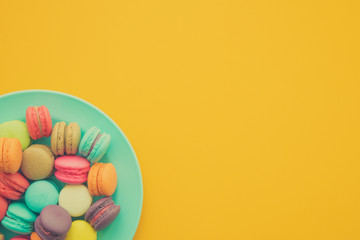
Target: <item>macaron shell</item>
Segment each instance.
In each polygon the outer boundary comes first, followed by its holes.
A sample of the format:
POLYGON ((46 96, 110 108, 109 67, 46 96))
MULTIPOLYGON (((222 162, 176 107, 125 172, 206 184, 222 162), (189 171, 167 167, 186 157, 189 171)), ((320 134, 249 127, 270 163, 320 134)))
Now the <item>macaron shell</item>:
POLYGON ((109 134, 105 133, 103 133, 100 138, 95 145, 87 159, 92 162, 92 163, 97 162, 102 158, 108 149, 110 145, 111 140, 111 136, 109 134))
POLYGON ((81 140, 79 148, 79 154, 85 157, 88 157, 90 149, 97 136, 100 132, 100 130, 99 129, 95 127, 91 127, 85 134, 81 140))
POLYGON ((115 192, 117 185, 117 173, 115 168, 113 164, 111 163, 107 163, 102 165, 99 171, 97 182, 99 192, 101 195, 110 196, 115 192))
POLYGON ((9 239, 12 240, 30 240, 31 238, 30 237, 25 235, 20 235, 22 236, 17 236, 13 238, 9 239))
POLYGON ((11 214, 18 217, 18 218, 31 223, 35 222, 35 221, 37 217, 24 203, 18 202, 14 202, 10 204, 7 213, 7 215, 11 214))
POLYGON ((0 195, 12 200, 16 200, 20 199, 21 196, 26 190, 29 186, 29 183, 27 179, 22 175, 18 172, 14 174, 9 174, 1 172, 0 173, 0 195))
POLYGON ((6 214, 8 207, 9 201, 3 197, 1 195, 0 197, 0 222, 3 219, 6 214))
POLYGON ((72 220, 70 215, 65 209, 60 206, 56 205, 49 205, 42 210, 40 216, 39 215, 40 220, 46 231, 53 233, 56 235, 62 234, 68 232, 71 226, 72 220))
POLYGON ((65 135, 66 133, 65 142, 66 147, 65 145, 66 154, 76 154, 78 151, 79 146, 81 138, 81 130, 79 126, 76 122, 71 122, 73 123, 69 123, 69 124, 66 128, 65 135))
POLYGON ((16 138, 20 141, 22 148, 22 150, 26 149, 30 144, 31 143, 31 139, 28 131, 26 123, 18 120, 13 120, 15 121, 10 121, 0 124, 0 137, 12 138, 16 138))
POLYGON ((95 163, 91 168, 88 175, 88 183, 87 181, 89 191, 92 196, 99 196, 101 195, 98 189, 97 180, 99 172, 99 170, 103 164, 104 163, 95 163))
POLYGON ((41 123, 42 135, 43 136, 49 137, 51 135, 52 129, 52 121, 48 108, 45 106, 43 105, 38 108, 38 110, 39 118, 41 123))
POLYGON ((67 235, 65 240, 96 240, 97 238, 97 232, 92 228, 90 224, 85 221, 81 220, 77 220, 73 222, 71 227, 67 235))
POLYGON ((2 179, 0 182, 0 195, 10 200, 16 200, 20 199, 22 194, 20 192, 16 191, 7 185, 5 184, 4 183, 2 179))
POLYGON ((63 208, 57 205, 49 205, 42 210, 38 218, 36 219, 35 226, 36 233, 44 240, 61 240, 65 239, 66 235, 70 228, 72 223, 71 217, 67 211, 63 208))
POLYGON ((51 142, 51 149, 53 153, 55 156, 60 155, 64 155, 64 145, 65 129, 66 125, 65 122, 59 122, 55 124, 53 130, 52 129, 51 142))
POLYGON ((64 183, 73 184, 81 184, 86 182, 87 180, 88 175, 87 173, 83 174, 79 173, 75 174, 65 174, 67 173, 57 171, 56 173, 55 171, 55 177, 60 181, 64 183))
POLYGON ((10 231, 14 232, 18 234, 29 234, 34 230, 30 227, 27 226, 29 225, 24 225, 23 222, 18 222, 11 219, 10 219, 6 216, 1 222, 1 223, 4 227, 10 231))
POLYGON ((52 131, 51 138, 51 150, 55 156, 61 155, 58 150, 60 148, 61 151, 61 138, 62 140, 62 150, 63 154, 62 155, 64 155, 64 138, 65 122, 58 122, 57 124, 56 122, 52 131), (62 130, 62 131, 60 130, 61 128, 62 130))
POLYGON ((57 188, 55 184, 50 181, 46 180, 42 180, 40 181, 36 181, 31 184, 27 190, 25 194, 25 202, 29 209, 36 213, 40 213, 43 209, 44 208, 49 205, 56 205, 58 202, 59 193, 57 188))
POLYGON ((22 152, 21 145, 20 141, 16 138, 0 138, 4 140, 0 141, 0 156, 1 154, 0 163, 0 170, 1 172, 10 173, 15 173, 19 170, 22 160, 22 152))
POLYGON ((58 157, 55 161, 55 168, 58 170, 70 170, 68 171, 74 170, 78 170, 82 172, 88 172, 90 168, 90 163, 86 158, 76 155, 68 155, 66 156, 58 157))
POLYGON ((78 217, 84 215, 90 207, 92 203, 92 196, 91 196, 87 187, 81 184, 77 185, 66 185, 61 191, 59 197, 59 206, 60 206, 67 210, 72 217, 78 217))
POLYGON ((23 152, 23 158, 21 166, 21 170, 26 177, 31 180, 38 180, 46 178, 52 174, 54 165, 54 156, 52 152, 48 146, 39 144, 32 145, 23 152))
POLYGON ((38 118, 37 113, 34 107, 28 107, 26 111, 26 122, 28 130, 29 133, 32 139, 36 140, 40 138, 41 138, 41 133, 38 118))
POLYGON ((31 240, 42 240, 38 235, 36 232, 33 232, 30 237, 31 240))
POLYGON ((0 172, 4 170, 3 169, 5 164, 3 156, 3 152, 4 146, 5 138, 0 138, 0 172))

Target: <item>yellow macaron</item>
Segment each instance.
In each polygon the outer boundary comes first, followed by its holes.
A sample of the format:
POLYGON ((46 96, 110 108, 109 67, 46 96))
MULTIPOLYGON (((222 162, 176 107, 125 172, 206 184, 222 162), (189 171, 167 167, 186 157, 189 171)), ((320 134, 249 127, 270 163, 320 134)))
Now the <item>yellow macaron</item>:
POLYGON ((65 240, 96 240, 97 238, 97 233, 88 222, 81 220, 77 220, 73 222, 69 231, 70 232, 68 232, 65 240))

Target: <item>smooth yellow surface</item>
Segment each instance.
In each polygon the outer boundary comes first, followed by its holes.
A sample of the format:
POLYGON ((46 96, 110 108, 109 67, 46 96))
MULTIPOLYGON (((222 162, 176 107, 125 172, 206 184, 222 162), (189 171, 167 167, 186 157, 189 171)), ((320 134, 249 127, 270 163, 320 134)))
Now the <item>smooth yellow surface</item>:
POLYGON ((96 231, 92 228, 90 224, 85 221, 81 220, 77 220, 73 222, 69 231, 70 232, 68 232, 65 240, 95 240, 97 239, 97 235, 96 231))
POLYGON ((144 184, 144 210, 135 240, 232 239, 256 240, 261 239, 290 240, 351 240, 360 238, 360 56, 360 10, 359 1, 325 1, 307 0, 301 1, 189 0, 83 1, 0 1, 0 94, 31 88, 58 90, 78 96, 94 104, 115 120, 129 138, 136 152, 142 169, 144 184))

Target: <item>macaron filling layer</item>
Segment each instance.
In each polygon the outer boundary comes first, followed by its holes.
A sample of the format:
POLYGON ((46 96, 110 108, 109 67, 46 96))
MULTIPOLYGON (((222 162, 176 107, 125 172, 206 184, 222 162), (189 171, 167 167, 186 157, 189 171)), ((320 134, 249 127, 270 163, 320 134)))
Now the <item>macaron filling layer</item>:
POLYGON ((110 205, 106 206, 97 213, 90 222, 91 225, 93 226, 100 217, 104 215, 103 214, 113 206, 113 204, 108 204, 110 205))
POLYGON ((86 173, 79 174, 79 173, 74 174, 70 174, 63 171, 59 171, 55 172, 56 179, 57 178, 61 181, 68 183, 74 183, 72 182, 82 183, 86 182, 88 174, 86 173))

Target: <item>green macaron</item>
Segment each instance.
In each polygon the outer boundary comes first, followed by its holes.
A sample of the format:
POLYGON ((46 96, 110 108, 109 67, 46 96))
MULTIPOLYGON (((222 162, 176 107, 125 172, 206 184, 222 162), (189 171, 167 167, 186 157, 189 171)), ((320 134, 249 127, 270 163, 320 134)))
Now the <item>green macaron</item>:
POLYGON ((25 200, 26 204, 33 212, 40 213, 43 208, 49 205, 55 205, 58 203, 59 195, 59 190, 55 183, 49 180, 39 180, 41 181, 36 181, 31 184, 26 191, 25 196, 25 200))
POLYGON ((29 210, 25 204, 20 202, 15 202, 11 204, 10 204, 5 217, 4 218, 1 222, 4 227, 9 230, 19 234, 29 234, 33 231, 34 227, 34 223, 37 217, 33 212, 29 210))
POLYGON ((31 141, 30 135, 29 134, 26 123, 18 120, 13 120, 15 121, 8 121, 1 124, 0 125, 0 137, 12 138, 16 138, 19 139, 21 144, 22 150, 24 150, 30 145, 31 141))
POLYGON ((79 147, 79 151, 80 155, 88 159, 91 163, 95 163, 99 161, 104 155, 110 146, 111 138, 110 134, 104 132, 102 133, 98 128, 94 126, 87 130, 85 134, 82 138, 79 147))

